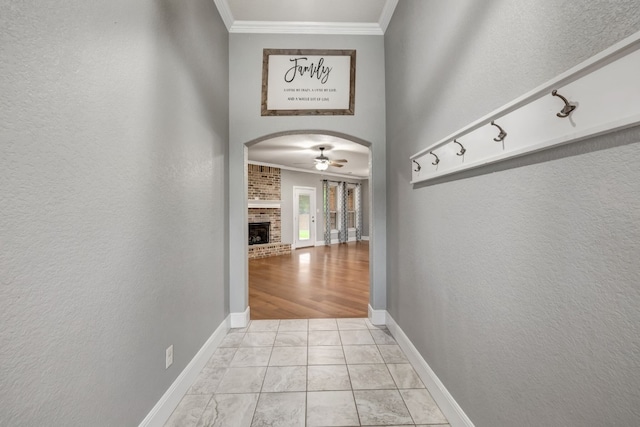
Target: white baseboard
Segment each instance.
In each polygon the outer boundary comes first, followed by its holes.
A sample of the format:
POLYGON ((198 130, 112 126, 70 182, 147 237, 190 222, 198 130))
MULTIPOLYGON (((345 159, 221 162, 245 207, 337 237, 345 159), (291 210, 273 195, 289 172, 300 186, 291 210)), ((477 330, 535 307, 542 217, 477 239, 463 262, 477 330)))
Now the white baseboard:
POLYGON ((361 237, 363 241, 369 241, 370 239, 370 237, 368 236, 363 236, 361 237))
POLYGON ((162 427, 166 422, 180 402, 184 395, 195 381, 199 374, 220 344, 226 335, 229 329, 230 317, 227 317, 218 327, 180 374, 140 424, 139 427, 162 427))
POLYGON ((232 313, 229 315, 230 323, 230 328, 243 328, 248 326, 250 318, 250 307, 248 306, 244 312, 236 313, 232 313))
POLYGON ((451 427, 474 427, 474 425, 456 401, 436 375, 406 335, 388 312, 386 314, 386 323, 388 328, 409 360, 443 413, 447 418, 451 427))
POLYGON ((368 317, 370 321, 373 325, 385 325, 386 323, 386 314, 387 314, 386 310, 376 310, 371 307, 371 305, 368 305, 368 317))

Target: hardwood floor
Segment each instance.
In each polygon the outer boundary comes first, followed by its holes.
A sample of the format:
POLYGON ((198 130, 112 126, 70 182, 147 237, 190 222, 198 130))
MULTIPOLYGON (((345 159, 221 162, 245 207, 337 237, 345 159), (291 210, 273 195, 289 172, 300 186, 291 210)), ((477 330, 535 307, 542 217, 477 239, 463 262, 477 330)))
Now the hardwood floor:
POLYGON ((367 317, 369 297, 369 246, 367 241, 293 250, 291 255, 287 255, 249 261, 249 302, 251 310, 251 320, 267 319, 367 317))

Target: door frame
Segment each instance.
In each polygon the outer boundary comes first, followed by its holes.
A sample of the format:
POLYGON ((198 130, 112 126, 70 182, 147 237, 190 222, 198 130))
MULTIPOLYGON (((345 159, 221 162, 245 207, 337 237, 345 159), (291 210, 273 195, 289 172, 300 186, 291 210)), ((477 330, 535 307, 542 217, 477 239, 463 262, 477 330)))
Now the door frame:
POLYGON ((315 187, 301 186, 293 186, 293 222, 293 239, 292 248, 313 247, 315 246, 317 239, 317 213, 316 204, 317 190, 315 187), (302 246, 298 245, 298 191, 311 192, 310 202, 311 220, 309 241, 309 245, 302 246))

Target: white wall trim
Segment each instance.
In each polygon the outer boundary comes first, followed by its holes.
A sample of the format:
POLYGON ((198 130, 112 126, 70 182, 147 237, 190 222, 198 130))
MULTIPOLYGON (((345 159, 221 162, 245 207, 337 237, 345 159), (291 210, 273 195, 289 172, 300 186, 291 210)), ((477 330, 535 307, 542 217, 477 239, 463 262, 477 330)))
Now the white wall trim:
POLYGON ((370 321, 373 325, 385 325, 386 323, 386 314, 387 314, 386 310, 377 310, 372 308, 371 305, 368 305, 368 317, 370 321))
POLYGON ((381 29, 384 33, 387 29, 394 12, 398 4, 398 0, 387 0, 384 6, 379 20, 379 24, 381 29))
POLYGON ((225 25, 229 32, 234 22, 233 16, 227 0, 213 0, 225 25))
POLYGON ((140 424, 139 427, 162 427, 166 422, 180 402, 184 395, 195 381, 201 371, 209 360, 224 338, 229 330, 230 316, 228 316, 218 327, 195 355, 140 424))
POLYGON ((425 360, 390 314, 386 311, 386 325, 393 336, 424 383, 426 387, 443 413, 447 418, 451 427, 474 427, 474 425, 425 360))
POLYGON ((229 314, 230 321, 230 328, 243 328, 248 326, 250 318, 250 307, 247 307, 244 312, 234 313, 229 314))
POLYGON ((368 236, 363 236, 361 237, 363 241, 369 241, 370 239, 370 237, 368 236))
POLYGON ((230 33, 291 34, 311 34, 334 35, 384 35, 383 31, 378 23, 352 23, 322 22, 258 21, 243 21, 239 20, 234 22, 229 30, 230 33))

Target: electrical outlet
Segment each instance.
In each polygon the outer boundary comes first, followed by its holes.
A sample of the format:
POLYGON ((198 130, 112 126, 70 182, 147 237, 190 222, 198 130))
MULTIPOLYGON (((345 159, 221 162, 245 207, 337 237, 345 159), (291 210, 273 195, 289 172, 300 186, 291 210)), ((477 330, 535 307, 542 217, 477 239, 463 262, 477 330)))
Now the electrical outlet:
POLYGON ((173 345, 170 345, 166 350, 166 368, 164 369, 168 369, 173 363, 173 345))

